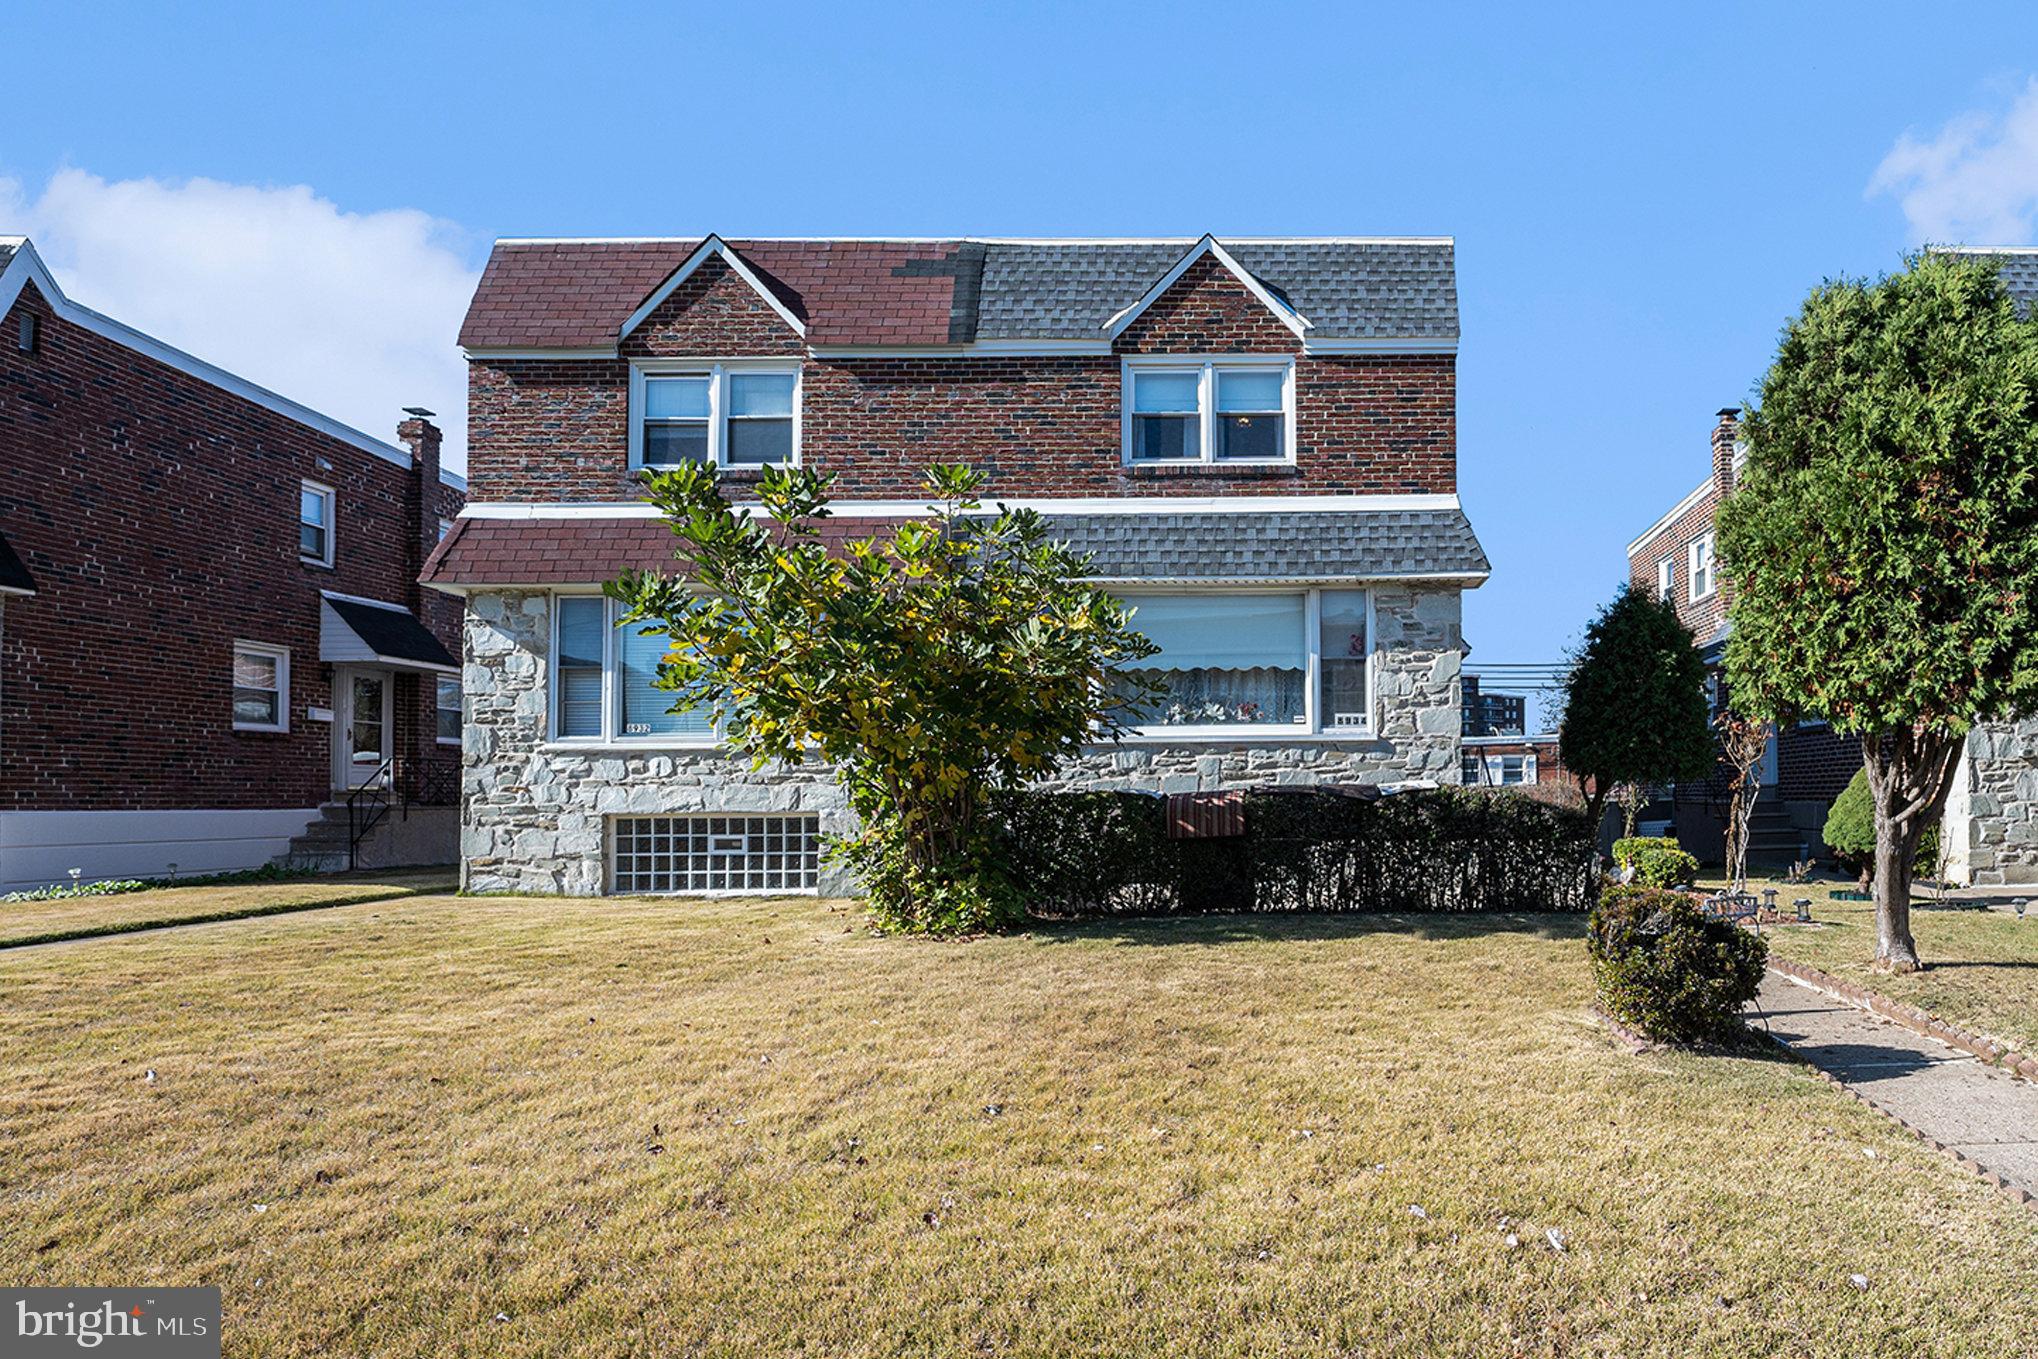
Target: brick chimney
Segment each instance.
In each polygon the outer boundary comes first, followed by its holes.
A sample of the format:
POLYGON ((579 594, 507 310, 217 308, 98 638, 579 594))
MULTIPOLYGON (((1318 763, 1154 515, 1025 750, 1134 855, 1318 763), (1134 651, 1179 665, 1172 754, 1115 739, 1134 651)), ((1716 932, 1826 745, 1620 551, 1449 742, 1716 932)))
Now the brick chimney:
POLYGON ((440 484, 442 432, 430 419, 433 413, 420 407, 405 408, 408 417, 397 425, 398 438, 411 450, 412 472, 406 497, 408 515, 412 526, 411 549, 406 558, 407 602, 414 611, 421 605, 422 588, 418 580, 425 562, 438 543, 437 488, 440 484))
POLYGON ((1717 422, 1711 436, 1712 464, 1712 479, 1717 497, 1724 498, 1731 494, 1735 485, 1735 448, 1738 436, 1738 408, 1725 408, 1717 411, 1717 422))

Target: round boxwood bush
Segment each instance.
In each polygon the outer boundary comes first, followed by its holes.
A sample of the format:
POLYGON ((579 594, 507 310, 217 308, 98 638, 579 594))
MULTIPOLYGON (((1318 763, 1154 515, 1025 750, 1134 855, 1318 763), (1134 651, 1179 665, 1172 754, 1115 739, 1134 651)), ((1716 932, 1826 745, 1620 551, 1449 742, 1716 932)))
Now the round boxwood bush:
POLYGON ((1766 963, 1767 941, 1731 923, 1706 916, 1688 895, 1654 888, 1618 884, 1606 888, 1590 916, 1587 947, 1601 1004, 1618 1020, 1661 1042, 1690 1043, 1737 1034, 1741 1027, 1740 1008, 1755 996, 1766 963))
MULTIPOLYGON (((1871 883, 1876 841, 1873 802, 1865 770, 1858 770, 1832 806, 1822 832, 1823 840, 1833 849, 1844 869, 1858 875, 1862 890, 1868 890, 1871 883)), ((1937 872, 1939 851, 1939 826, 1930 824, 1921 835, 1912 870, 1914 876, 1928 876, 1937 872)))
POLYGON ((1687 852, 1672 837, 1630 837, 1617 840, 1613 847, 1615 862, 1621 866, 1634 868, 1632 882, 1646 887, 1665 888, 1694 882, 1699 868, 1697 859, 1687 852))

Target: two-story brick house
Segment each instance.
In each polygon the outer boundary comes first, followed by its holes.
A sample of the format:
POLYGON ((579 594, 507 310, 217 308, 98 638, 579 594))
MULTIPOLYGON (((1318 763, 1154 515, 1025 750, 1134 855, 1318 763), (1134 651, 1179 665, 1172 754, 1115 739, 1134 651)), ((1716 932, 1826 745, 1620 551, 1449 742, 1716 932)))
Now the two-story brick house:
MULTIPOLYGON (((240 869, 266 864, 355 786, 379 780, 407 799, 454 786, 459 762, 458 605, 416 583, 422 563, 464 502, 462 479, 439 468, 439 430, 420 417, 399 425, 400 446, 368 436, 70 300, 25 238, 0 236, 0 892, 67 880, 71 868, 87 879, 240 869)), ((452 857, 451 811, 440 856, 452 857)))
POLYGON ((834 534, 862 535, 924 511, 920 475, 932 462, 963 461, 989 472, 991 498, 1038 506, 1062 538, 1095 555, 1094 575, 1136 605, 1170 694, 1134 739, 1092 751, 1065 775, 1069 784, 1176 791, 1301 782, 1389 784, 1458 781, 1460 598, 1489 568, 1456 497, 1455 356, 1458 336, 1452 243, 1446 239, 1114 240, 725 240, 502 241, 495 246, 460 335, 470 364, 470 500, 424 579, 466 600, 465 886, 567 892, 836 888, 815 873, 816 834, 848 824, 840 790, 821 766, 752 770, 720 749, 702 717, 669 714, 669 696, 649 686, 663 643, 618 629, 598 587, 625 568, 669 565, 675 540, 639 497, 640 469, 704 459, 738 489, 769 463, 796 463, 835 474, 834 534))

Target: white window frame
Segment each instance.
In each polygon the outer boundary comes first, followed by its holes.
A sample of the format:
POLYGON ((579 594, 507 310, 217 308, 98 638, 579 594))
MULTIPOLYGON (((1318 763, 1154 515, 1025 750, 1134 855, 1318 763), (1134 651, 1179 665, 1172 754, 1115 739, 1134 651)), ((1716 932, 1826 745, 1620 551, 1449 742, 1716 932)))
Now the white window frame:
MULTIPOLYGON (((729 379, 736 374, 781 374, 793 377, 790 456, 784 462, 736 465, 750 471, 770 466, 797 467, 801 463, 803 391, 803 365, 796 360, 728 358, 724 359, 650 360, 631 363, 629 382, 628 466, 632 471, 644 469, 646 378, 673 377, 705 377, 709 379, 708 445, 707 463, 721 468, 729 418, 729 379)), ((653 469, 675 464, 658 464, 653 469)))
POLYGON ((337 497, 334 487, 309 479, 301 479, 299 513, 296 522, 299 528, 299 538, 301 544, 301 530, 307 524, 303 518, 302 498, 305 493, 317 494, 324 502, 326 513, 324 528, 324 551, 322 555, 306 554, 299 548, 298 555, 300 562, 331 568, 335 563, 337 527, 337 497))
POLYGON ((258 655, 275 661, 276 677, 277 721, 273 724, 244 722, 233 716, 232 690, 239 687, 230 663, 228 703, 232 729, 238 731, 265 733, 287 733, 290 728, 290 648, 265 643, 238 639, 232 643, 232 660, 236 662, 241 654, 258 655))
POLYGON ((1297 404, 1294 356, 1236 355, 1143 355, 1124 357, 1121 368, 1121 458, 1126 467, 1241 467, 1290 466, 1296 463, 1297 404), (1222 459, 1217 456, 1217 371, 1276 371, 1282 374, 1283 454, 1282 458, 1222 459), (1199 457, 1192 459, 1135 459, 1134 454, 1134 396, 1135 374, 1171 372, 1198 374, 1199 429, 1199 457))
POLYGON ((1674 600, 1675 584, 1675 556, 1665 556, 1658 561, 1656 567, 1656 596, 1658 600, 1674 600))
POLYGON ((1687 545, 1687 555, 1689 600, 1694 602, 1710 597, 1717 589, 1714 533, 1708 532, 1693 540, 1687 545), (1701 564, 1701 551, 1704 559, 1701 564), (1704 588, 1700 588, 1702 580, 1704 588))
POLYGON ((435 735, 437 744, 444 746, 459 747, 463 745, 463 738, 458 736, 449 738, 442 735, 436 735, 438 716, 449 710, 439 702, 440 686, 449 683, 455 686, 460 698, 459 706, 454 710, 461 714, 461 726, 464 733, 465 717, 464 684, 461 680, 451 676, 440 675, 435 677, 434 691, 435 701, 435 735))
MULTIPOLYGON (((1376 597, 1372 587, 1358 584, 1304 589, 1268 587, 1230 589, 1132 588, 1120 590, 1115 597, 1136 607, 1140 598, 1210 596, 1233 597, 1245 595, 1275 597, 1304 596, 1305 713, 1302 722, 1288 723, 1150 725, 1131 728, 1125 740, 1140 743, 1169 743, 1187 741, 1270 743, 1297 740, 1371 740, 1377 727, 1379 647, 1375 613, 1376 597), (1365 723, 1333 727, 1321 709, 1322 595, 1327 591, 1364 593, 1366 601, 1365 723)), ((1130 626, 1139 629, 1136 614, 1130 626)))
POLYGON ((441 517, 437 519, 437 542, 443 542, 453 529, 453 519, 441 517))
POLYGON ((620 606, 597 590, 559 590, 552 595, 549 651, 545 675, 548 742, 577 750, 612 746, 635 750, 660 749, 719 750, 725 745, 719 733, 671 733, 625 734, 622 722, 623 691, 618 681, 620 658, 616 643, 620 606), (601 730, 598 734, 568 735, 560 733, 560 692, 555 661, 559 654, 560 601, 575 598, 592 598, 602 600, 604 625, 601 672, 601 730))

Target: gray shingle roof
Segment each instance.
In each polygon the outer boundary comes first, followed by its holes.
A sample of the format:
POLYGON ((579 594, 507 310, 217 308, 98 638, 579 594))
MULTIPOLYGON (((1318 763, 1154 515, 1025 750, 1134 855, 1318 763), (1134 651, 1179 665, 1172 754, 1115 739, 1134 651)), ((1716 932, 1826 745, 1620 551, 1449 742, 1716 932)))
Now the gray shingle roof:
POLYGON ((1054 515, 1048 521, 1051 535, 1092 556, 1091 576, 1099 580, 1266 581, 1319 581, 1488 574, 1491 568, 1461 508, 1411 510, 1192 512, 1148 514, 1054 515))
MULTIPOLYGON (((1400 337, 1454 339, 1459 335, 1452 243, 1440 241, 1222 243, 1238 262, 1310 321, 1312 339, 1400 337)), ((1191 248, 1188 243, 988 244, 978 305, 978 338, 1098 338, 1111 317, 1136 301, 1191 248)))
POLYGON ((2022 310, 2028 315, 2038 301, 2038 251, 2028 251, 2000 256, 2000 273, 2007 290, 2022 304, 2022 310))

